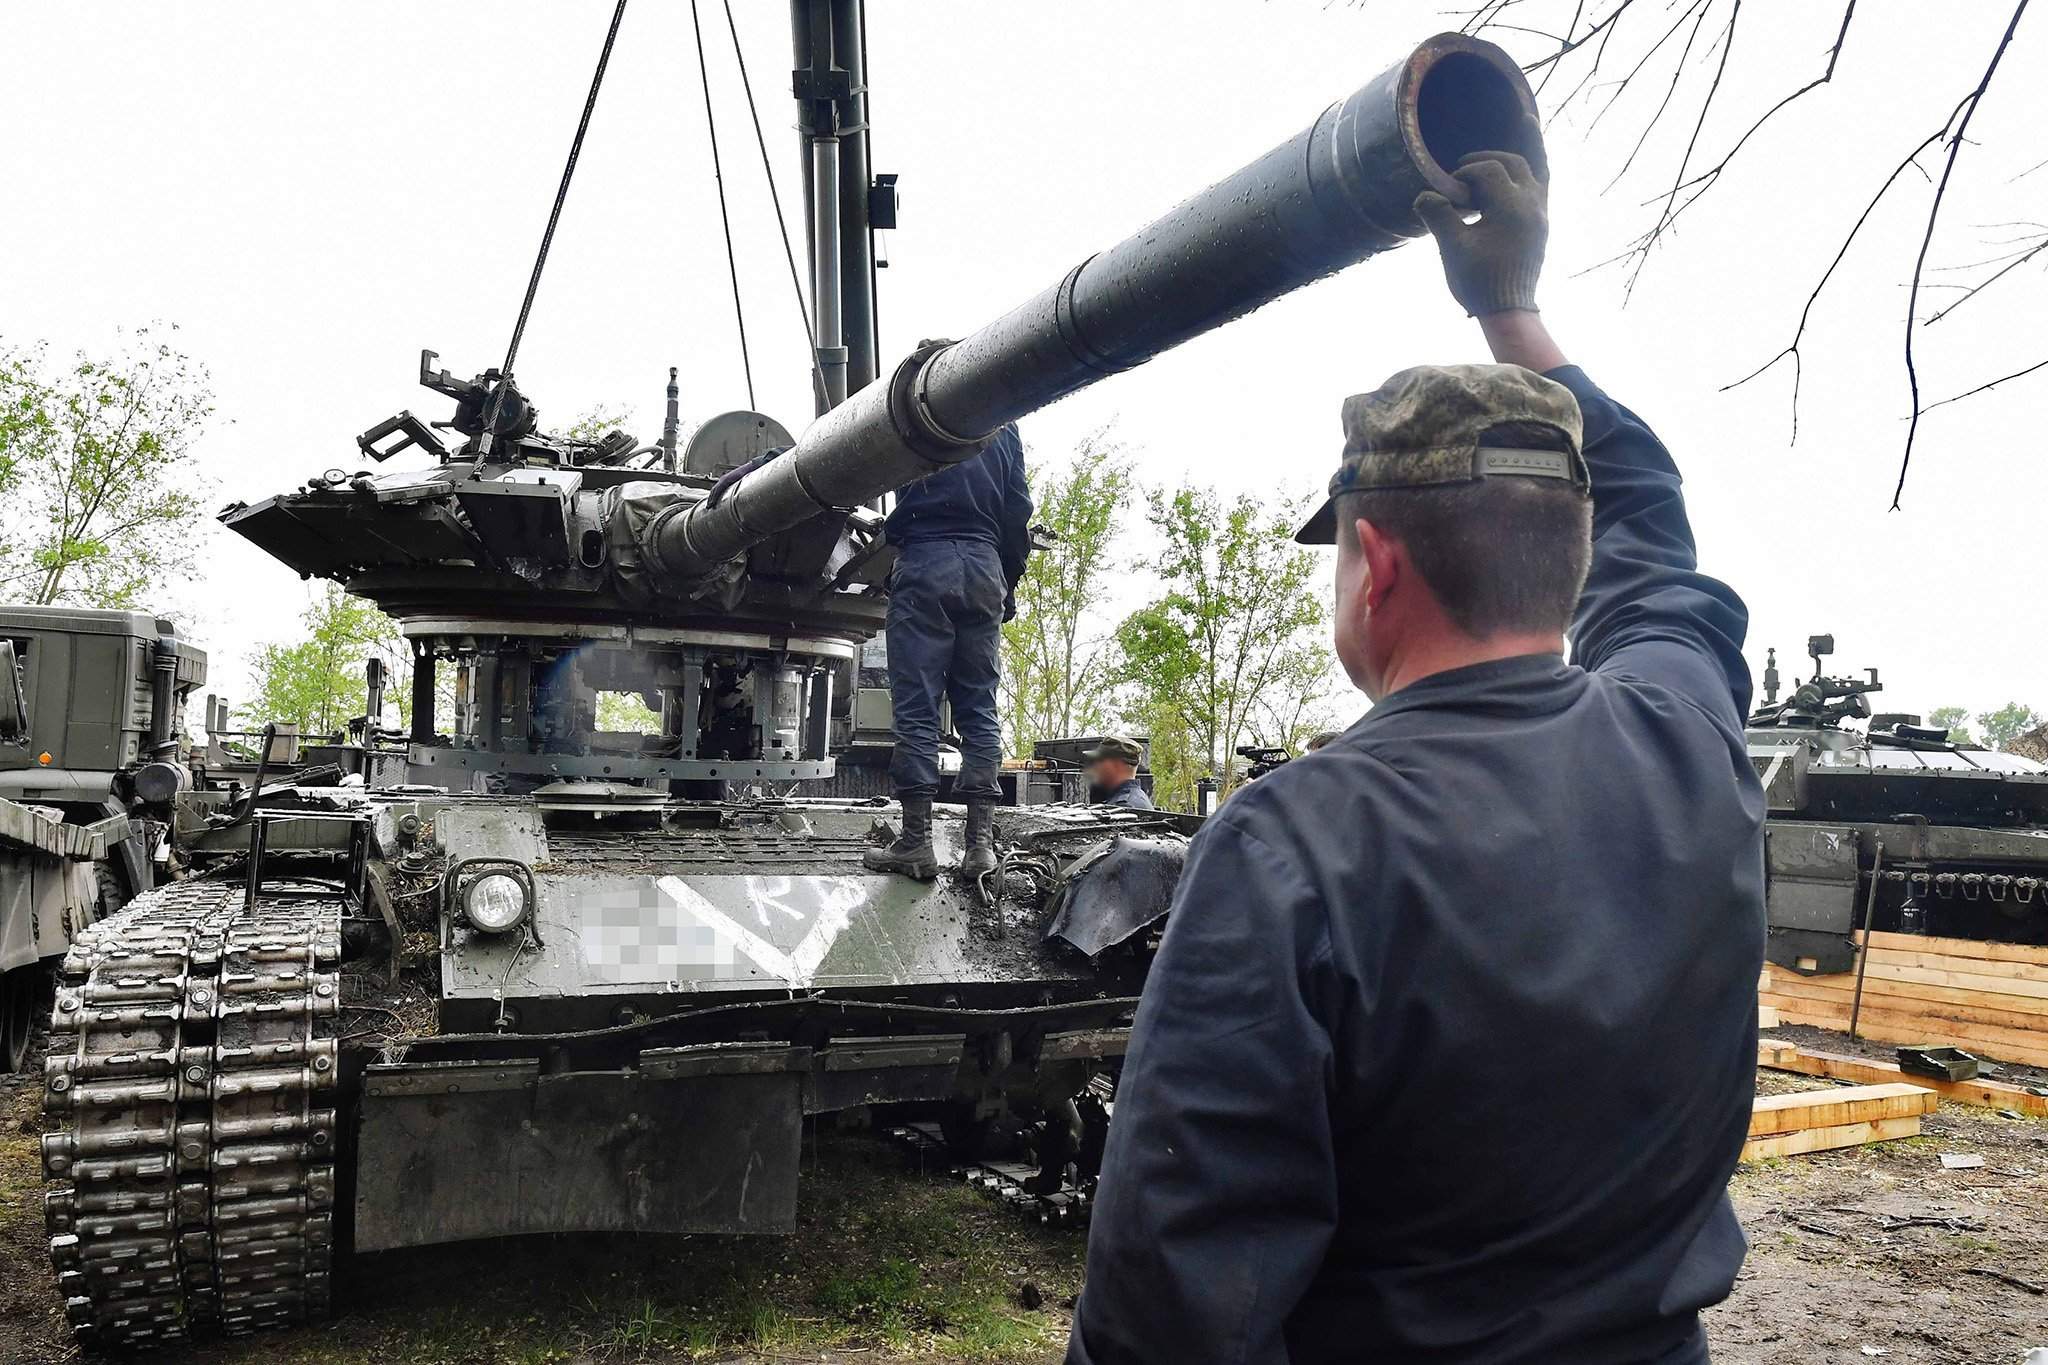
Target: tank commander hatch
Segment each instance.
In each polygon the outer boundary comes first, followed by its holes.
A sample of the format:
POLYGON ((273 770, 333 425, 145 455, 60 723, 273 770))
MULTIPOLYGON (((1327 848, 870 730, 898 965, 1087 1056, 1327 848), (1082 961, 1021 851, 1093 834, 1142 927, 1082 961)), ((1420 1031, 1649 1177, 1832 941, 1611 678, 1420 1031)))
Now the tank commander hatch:
POLYGON ((1132 739, 1113 736, 1103 738, 1083 756, 1089 781, 1091 804, 1145 811, 1156 809, 1153 802, 1138 780, 1137 769, 1143 758, 1142 748, 1132 739))
POLYGON ((1335 651, 1374 707, 1316 755, 1239 789, 1194 838, 1138 1012, 1109 1130, 1069 1365, 1133 1362, 1701 1365, 1709 1359, 1698 1311, 1727 1297, 1747 1250, 1726 1191, 1750 1122, 1757 986, 1763 948, 1762 790, 1744 749, 1746 609, 1733 591, 1699 572, 1676 467, 1648 426, 1566 361, 1534 306, 1547 222, 1545 174, 1516 155, 1482 151, 1458 163, 1465 204, 1425 193, 1415 209, 1437 238, 1450 286, 1501 364, 1411 368, 1343 404, 1344 454, 1328 500, 1298 538, 1335 546, 1335 651))

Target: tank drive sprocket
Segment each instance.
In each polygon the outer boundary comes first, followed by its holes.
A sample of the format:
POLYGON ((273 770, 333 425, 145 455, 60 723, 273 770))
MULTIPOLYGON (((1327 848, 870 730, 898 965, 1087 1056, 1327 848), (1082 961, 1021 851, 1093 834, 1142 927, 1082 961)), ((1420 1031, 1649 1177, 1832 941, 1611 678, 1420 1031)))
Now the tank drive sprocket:
POLYGON ((82 1340, 99 1349, 163 1344, 217 1329, 231 1333, 316 1319, 328 1312, 334 1205, 341 902, 313 891, 267 890, 252 910, 239 883, 193 881, 150 892, 78 936, 61 965, 45 1069, 46 1111, 57 1124, 42 1140, 45 1171, 59 1185, 45 1196, 50 1252, 69 1319, 82 1340))

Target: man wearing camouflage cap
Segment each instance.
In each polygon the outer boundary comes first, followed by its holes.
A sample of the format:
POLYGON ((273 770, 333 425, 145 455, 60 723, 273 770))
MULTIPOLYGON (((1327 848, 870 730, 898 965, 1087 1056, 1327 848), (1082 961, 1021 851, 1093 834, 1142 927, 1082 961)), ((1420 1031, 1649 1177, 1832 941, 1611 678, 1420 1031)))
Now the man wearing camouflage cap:
POLYGON ((1111 736, 1103 738, 1084 755, 1093 804, 1144 811, 1155 810, 1154 803, 1138 780, 1137 769, 1143 758, 1142 748, 1132 739, 1111 736))
POLYGON ((1343 405, 1343 462, 1301 540, 1336 544, 1335 652, 1374 708, 1329 744, 1237 792, 1195 839, 1139 1010, 1110 1128, 1069 1362, 1706 1362, 1697 1310, 1726 1297, 1746 1248, 1725 1192, 1750 1118, 1763 917, 1760 788, 1744 752, 1746 608, 1729 588, 1699 573, 1676 467, 1649 427, 1564 360, 1534 306, 1547 219, 1545 176, 1511 153, 1477 153, 1454 173, 1467 203, 1425 193, 1415 208, 1437 238, 1453 296, 1477 319, 1498 365, 1413 368, 1343 405))

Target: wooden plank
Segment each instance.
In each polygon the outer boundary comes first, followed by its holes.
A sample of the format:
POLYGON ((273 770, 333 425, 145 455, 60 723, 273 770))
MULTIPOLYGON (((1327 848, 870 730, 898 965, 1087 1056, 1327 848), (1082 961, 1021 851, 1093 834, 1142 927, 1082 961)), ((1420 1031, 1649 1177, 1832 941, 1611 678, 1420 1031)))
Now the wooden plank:
MULTIPOLYGON (((1991 1049, 2012 1062, 2023 1062, 2022 1051, 2048 1055, 2048 1032, 2035 1029, 2011 1029, 1990 1023, 1973 1023, 1964 1019, 1949 1019, 1914 1009, 1898 1009, 1897 1001, 1877 1001, 1866 994, 1860 1027, 1880 1025, 1905 1033, 1920 1032, 1922 1038, 1902 1038, 1897 1042, 1954 1042, 1965 1039, 1991 1049)), ((1802 1012, 1809 1017, 1816 1011, 1812 1001, 1774 1001, 1782 1020, 1802 1012)), ((1829 1008, 1829 1018, 1849 1022, 1848 1012, 1829 1008)))
MULTIPOLYGON (((1982 1046, 1974 1050, 1992 1049, 2006 1060, 2033 1063, 2036 1056, 2048 1056, 2048 1030, 2017 1028, 1951 1017, 1939 1011, 1946 1007, 1934 1007, 1934 1013, 1911 1004, 1866 996, 1858 1020, 1859 1028, 1877 1037, 1879 1028, 1890 1042, 1953 1042, 1966 1039, 1982 1046)), ((1853 1013, 1849 1006, 1772 994, 1763 1000, 1778 1009, 1782 1022, 1817 1023, 1821 1026, 1846 1030, 1853 1013)))
POLYGON ((1745 1144, 1740 1157, 1744 1162, 1860 1146, 1881 1141, 1920 1135, 1921 1116, 1914 1114, 1901 1117, 1815 1128, 1784 1134, 1754 1138, 1745 1144))
POLYGON ((1754 1102, 1749 1134, 1752 1138, 1809 1129, 1879 1121, 1934 1112, 1939 1100, 1934 1092, 1910 1083, 1891 1083, 1760 1097, 1754 1102))
MULTIPOLYGON (((2048 1066, 2048 1047, 2031 1034, 2018 1035, 2026 1041, 2015 1041, 2014 1031, 1917 1015, 1900 1015, 1871 1009, 1868 1001, 1858 1021, 1858 1031, 1870 1040, 1914 1044, 1956 1044, 1987 1058, 2028 1065, 2048 1066)), ((1778 1002, 1781 1019, 1787 1024, 1803 1024, 1839 1031, 1848 1031, 1850 1013, 1811 1006, 1811 1002, 1778 1002)))
POLYGON ((1771 1039, 1760 1039, 1758 1045, 1758 1066, 1779 1069, 1798 1070, 1789 1064, 1799 1053, 1798 1045, 1771 1039))
POLYGON ((1905 1075, 1897 1064, 1845 1054, 1773 1043, 1759 1049, 1759 1065, 1767 1068, 1831 1079, 1877 1084, 1904 1080, 1956 1102, 1988 1108, 2003 1109, 2039 1117, 2048 1117, 2048 1095, 2031 1094, 2024 1086, 1990 1078, 1952 1081, 1905 1075))
POLYGON ((1872 931, 1869 937, 1872 947, 1920 953, 1937 953, 1955 958, 2034 964, 2048 968, 2048 947, 1872 931))
POLYGON ((1865 972, 1867 978, 1901 981, 1970 990, 1992 995, 2019 995, 2048 1000, 2048 981, 2034 981, 1944 969, 1913 966, 1877 960, 1873 957, 1865 972))
MULTIPOLYGON (((1896 982, 1878 978, 1865 982, 1865 999, 1884 999, 1912 1003, 1913 1007, 1948 1017, 1970 1019, 2013 1027, 2039 1029, 2048 1035, 2048 1001, 2013 995, 1993 995, 1920 984, 1896 982)), ((1760 998, 1791 996, 1826 1003, 1854 1003, 1854 977, 1834 976, 1805 978, 1786 973, 1759 992, 1760 998)))
MULTIPOLYGON (((1981 1056, 2010 1063, 2048 1067, 2048 1047, 2021 1047, 2013 1044, 1989 1041, 1973 1036, 1971 1025, 1951 1024, 1944 1028, 1930 1027, 1930 1021, 1915 1019, 1909 1024, 1896 1024, 1885 1018, 1874 1018, 1867 1009, 1858 1023, 1859 1033, 1874 1041, 1916 1044, 1949 1043, 1960 1045, 1981 1056)), ((1781 1019, 1787 1024, 1803 1024, 1836 1031, 1847 1031, 1848 1014, 1829 1011, 1810 1012, 1786 1002, 1779 1002, 1781 1019)))
MULTIPOLYGON (((2012 1032, 2026 1046, 2048 1046, 2048 1016, 1893 995, 1885 992, 1867 991, 1863 998, 1863 1011, 1884 1011, 1895 1015, 1992 1027, 2012 1032)), ((1758 997, 1761 1002, 1783 1010, 1789 1001, 1797 1011, 1809 1013, 1832 1012, 1846 1016, 1854 1006, 1853 996, 1782 986, 1758 997)))
POLYGON ((1944 971, 1961 972, 1987 977, 2048 984, 2048 965, 2033 963, 1961 957, 1940 953, 1873 947, 1869 950, 1872 962, 1944 971))
POLYGON ((1763 1029, 1769 1029, 1779 1027, 1778 1010, 1774 1006, 1760 1004, 1758 1008, 1758 1028, 1763 1029))

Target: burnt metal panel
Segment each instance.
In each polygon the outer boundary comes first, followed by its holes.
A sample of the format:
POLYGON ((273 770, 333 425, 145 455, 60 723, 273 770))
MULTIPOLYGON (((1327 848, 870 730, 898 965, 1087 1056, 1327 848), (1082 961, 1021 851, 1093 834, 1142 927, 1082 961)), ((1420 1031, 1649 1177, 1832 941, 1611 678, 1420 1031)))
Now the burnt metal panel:
POLYGON ((1813 824, 1778 824, 1766 829, 1767 905, 1769 923, 1776 927, 1847 933, 1854 927, 1861 843, 1854 828, 1813 824))
POLYGON ((1856 919, 1862 841, 1856 828, 1783 821, 1766 827, 1767 921, 1766 957, 1770 962, 1798 971, 1833 973, 1845 970, 1853 957, 1851 946, 1856 919))
POLYGON ((665 1050, 634 1069, 544 1074, 536 1061, 390 1064, 367 1068, 361 1104, 354 1245, 367 1251, 539 1232, 778 1233, 794 1227, 806 1048, 713 1046, 665 1050))
POLYGON ((456 496, 463 513, 482 542, 501 560, 524 559, 550 565, 566 564, 570 560, 569 505, 577 481, 574 475, 562 475, 564 483, 518 482, 510 480, 472 481, 459 485, 456 496))
POLYGON ((807 1114, 830 1112, 866 1104, 943 1099, 953 1096, 966 1041, 964 1034, 855 1038, 840 1040, 819 1052, 806 1087, 805 1106, 807 1114))
POLYGON ((1765 795, 1768 810, 1774 813, 1793 813, 1803 809, 1807 801, 1807 775, 1811 760, 1807 745, 1796 743, 1750 743, 1749 756, 1758 773, 1765 795))

